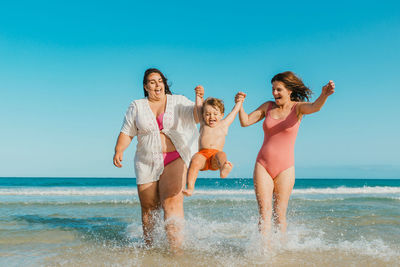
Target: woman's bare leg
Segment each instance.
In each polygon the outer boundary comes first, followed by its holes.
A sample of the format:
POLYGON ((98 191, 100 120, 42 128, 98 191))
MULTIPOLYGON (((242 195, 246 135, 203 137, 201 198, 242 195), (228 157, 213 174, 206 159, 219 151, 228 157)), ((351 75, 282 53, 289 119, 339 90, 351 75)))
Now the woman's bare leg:
POLYGON ((285 233, 287 228, 287 223, 286 216, 289 199, 294 186, 295 180, 295 170, 294 166, 293 166, 281 172, 274 180, 274 196, 275 200, 274 205, 274 211, 275 215, 274 218, 282 233, 285 233))
POLYGON ((165 225, 167 236, 172 252, 179 252, 183 241, 183 227, 184 221, 183 198, 182 190, 186 182, 186 178, 187 168, 184 162, 180 157, 172 162, 165 166, 163 174, 160 176, 159 185, 159 191, 161 204, 164 211, 164 219, 166 223, 165 225))
POLYGON ((142 184, 138 185, 138 193, 141 205, 142 219, 143 235, 146 245, 152 245, 153 239, 153 232, 155 225, 155 218, 157 210, 160 208, 160 203, 158 189, 158 182, 151 182, 153 183, 142 184))
POLYGON ((274 184, 272 178, 265 169, 260 163, 256 163, 253 175, 254 187, 259 210, 259 225, 258 223, 260 233, 264 236, 267 237, 270 232, 271 228, 272 210, 272 197, 274 188, 274 184))

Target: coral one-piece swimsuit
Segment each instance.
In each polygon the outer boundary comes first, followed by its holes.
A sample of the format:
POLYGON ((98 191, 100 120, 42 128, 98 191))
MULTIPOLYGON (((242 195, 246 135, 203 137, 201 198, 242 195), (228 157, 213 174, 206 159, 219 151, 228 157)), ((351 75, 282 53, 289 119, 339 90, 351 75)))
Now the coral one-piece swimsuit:
POLYGON ((282 171, 294 166, 294 146, 300 123, 296 113, 295 103, 290 112, 286 118, 282 119, 275 119, 271 117, 270 113, 273 103, 271 102, 266 113, 264 123, 263 121, 264 139, 263 144, 258 154, 256 161, 262 165, 274 180, 282 171))

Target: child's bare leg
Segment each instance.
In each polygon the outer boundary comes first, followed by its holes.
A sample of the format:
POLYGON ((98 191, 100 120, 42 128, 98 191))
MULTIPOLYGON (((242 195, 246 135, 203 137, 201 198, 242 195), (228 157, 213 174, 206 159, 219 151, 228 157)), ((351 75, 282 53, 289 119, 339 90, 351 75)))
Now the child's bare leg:
POLYGON ((226 178, 232 169, 233 168, 233 164, 231 162, 227 161, 226 153, 222 151, 220 151, 215 155, 216 161, 217 159, 218 166, 220 170, 220 177, 222 178, 226 178))
POLYGON ((183 189, 183 194, 186 196, 190 196, 192 195, 194 190, 195 182, 197 178, 199 170, 203 169, 205 165, 206 159, 202 154, 196 153, 192 158, 188 171, 187 178, 187 189, 183 189))

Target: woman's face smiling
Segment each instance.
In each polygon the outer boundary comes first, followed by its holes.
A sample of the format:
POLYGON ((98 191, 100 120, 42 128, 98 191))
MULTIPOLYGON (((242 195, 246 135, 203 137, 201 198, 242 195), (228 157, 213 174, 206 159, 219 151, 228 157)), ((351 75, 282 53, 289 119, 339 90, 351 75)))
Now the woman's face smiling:
POLYGON ((165 86, 162 78, 160 74, 156 73, 152 73, 148 75, 147 79, 147 83, 144 87, 145 89, 148 93, 148 98, 152 100, 158 100, 162 99, 165 95, 165 86))
POLYGON ((272 84, 272 93, 275 100, 275 103, 278 105, 283 105, 291 100, 290 96, 292 91, 286 88, 283 82, 278 81, 274 81, 272 84))

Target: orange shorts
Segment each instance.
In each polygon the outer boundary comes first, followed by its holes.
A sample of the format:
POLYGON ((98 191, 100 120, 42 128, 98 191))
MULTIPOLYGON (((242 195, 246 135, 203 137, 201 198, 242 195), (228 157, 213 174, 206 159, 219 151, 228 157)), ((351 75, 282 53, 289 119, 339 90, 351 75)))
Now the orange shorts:
POLYGON ((217 168, 213 168, 212 163, 212 161, 217 153, 221 151, 220 150, 212 149, 202 149, 197 153, 203 155, 206 159, 205 165, 203 169, 201 169, 201 171, 212 170, 218 170, 218 166, 217 168))

